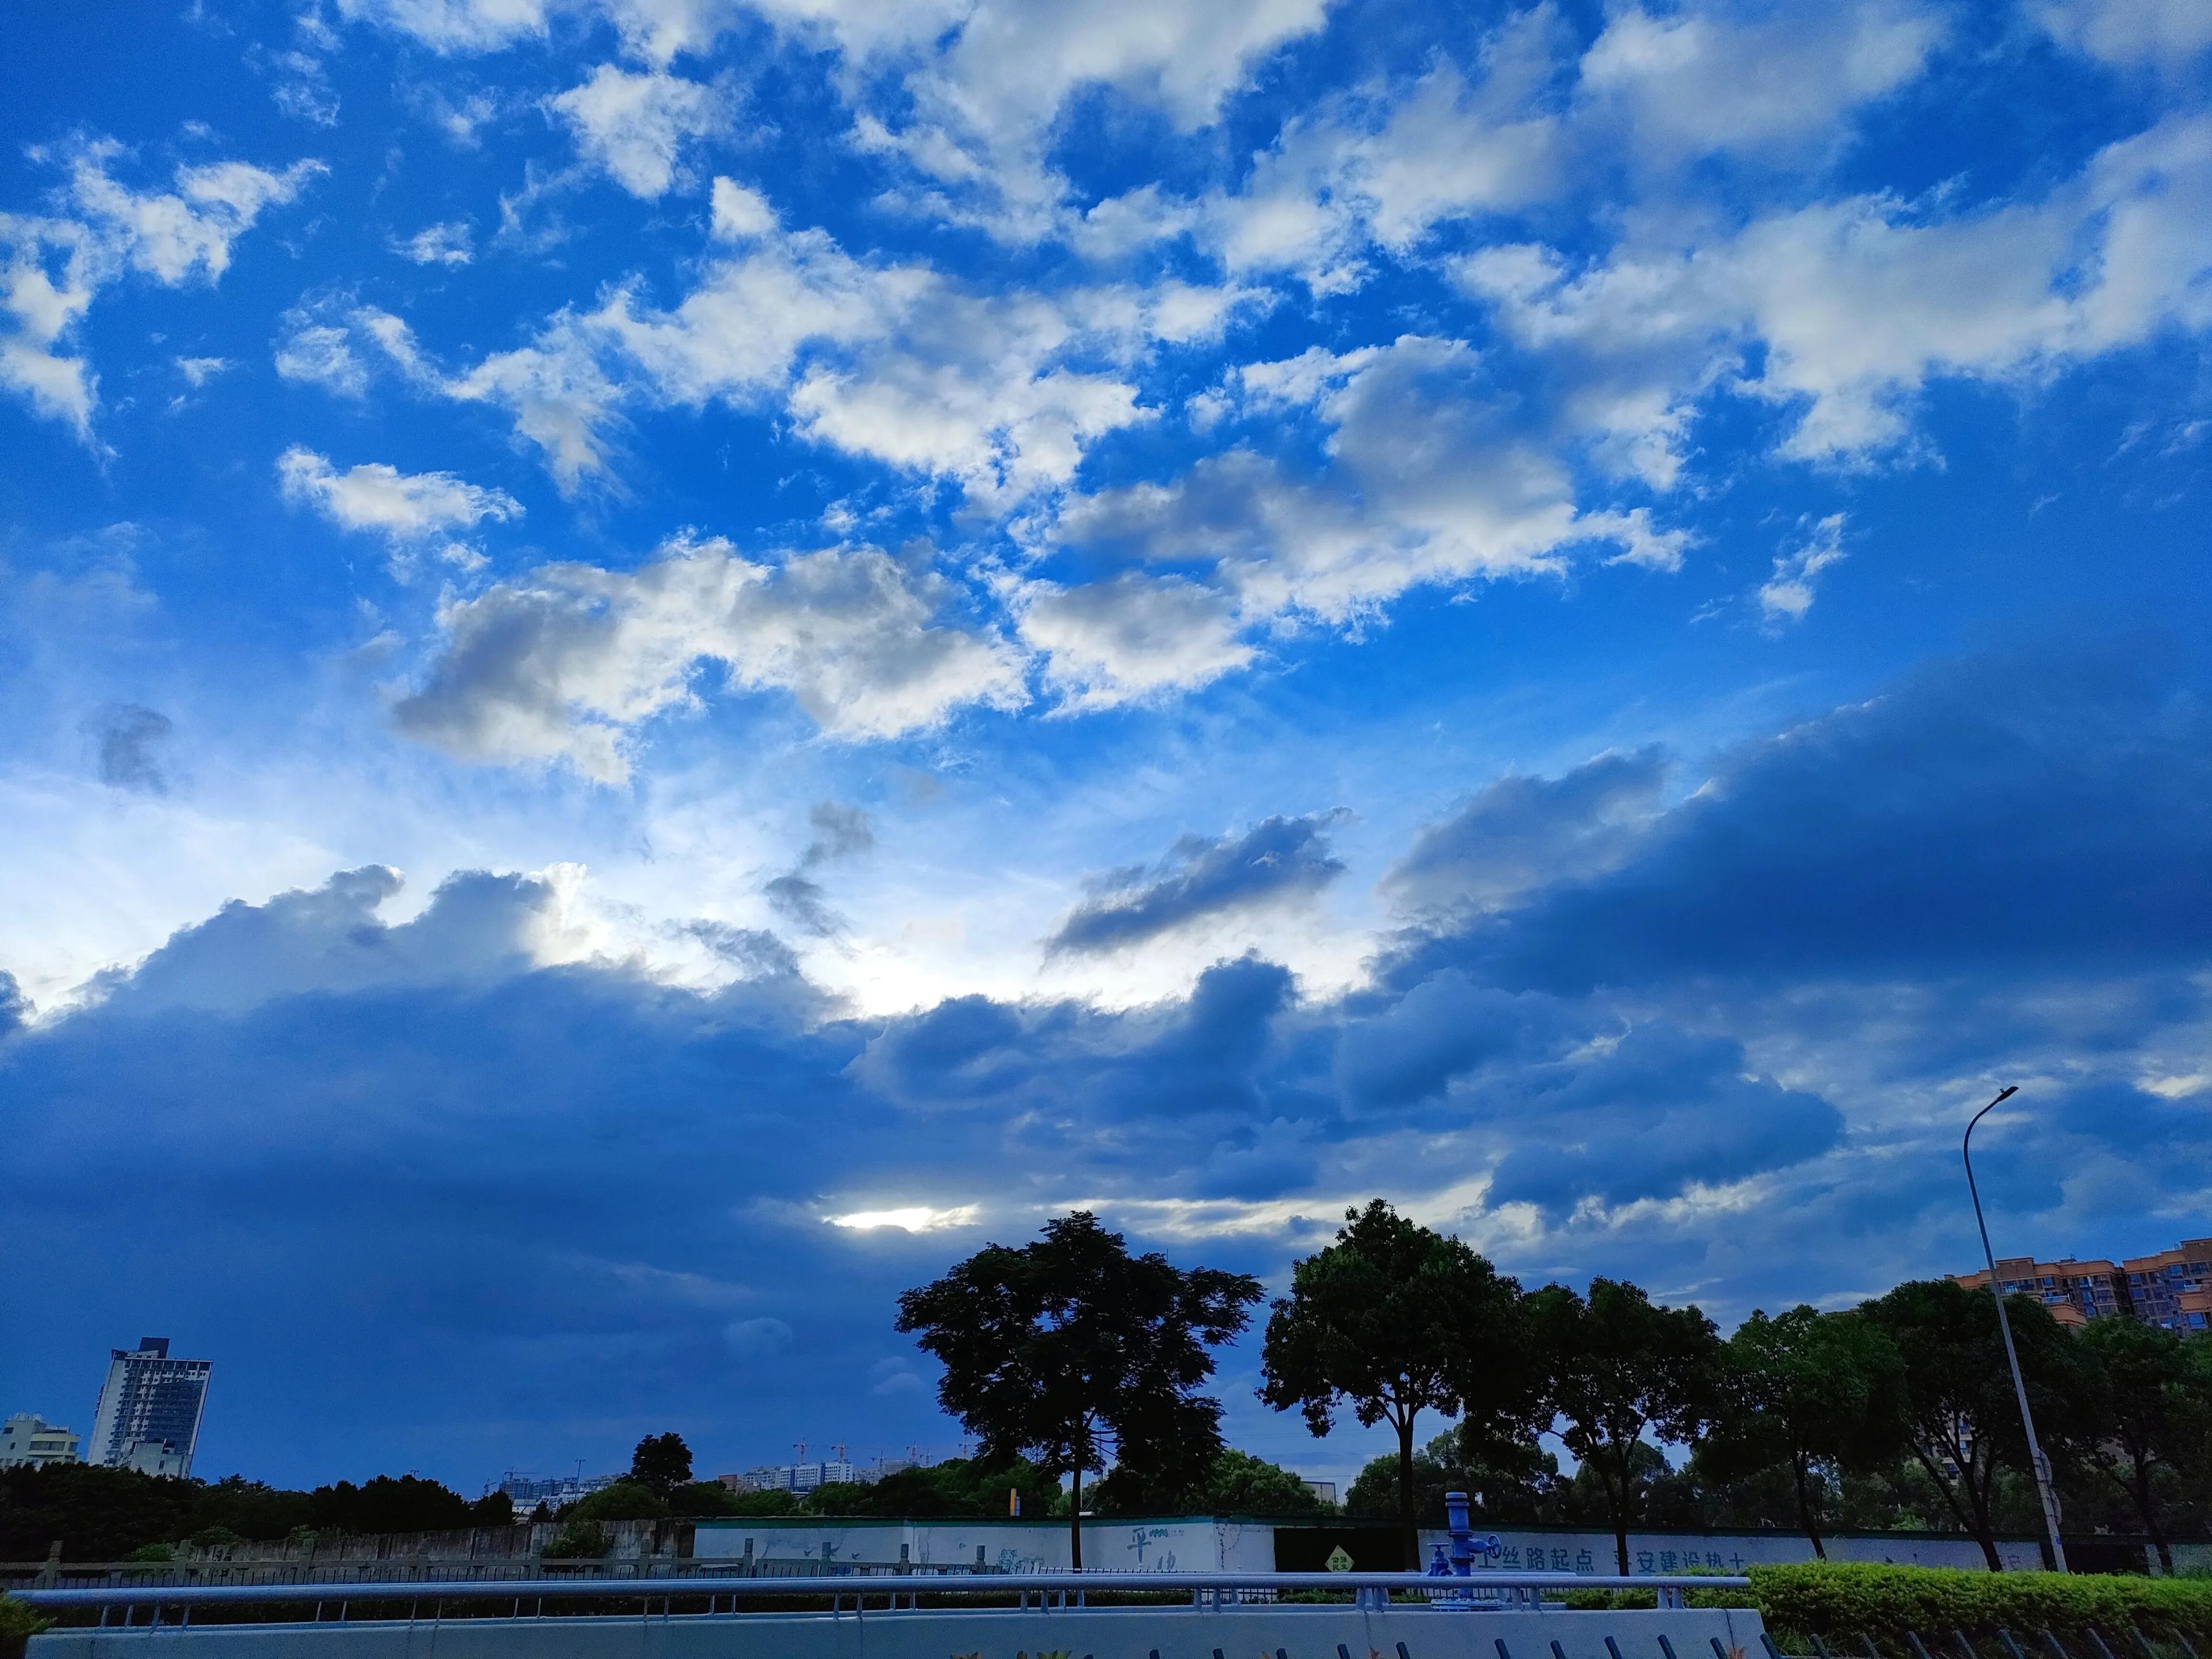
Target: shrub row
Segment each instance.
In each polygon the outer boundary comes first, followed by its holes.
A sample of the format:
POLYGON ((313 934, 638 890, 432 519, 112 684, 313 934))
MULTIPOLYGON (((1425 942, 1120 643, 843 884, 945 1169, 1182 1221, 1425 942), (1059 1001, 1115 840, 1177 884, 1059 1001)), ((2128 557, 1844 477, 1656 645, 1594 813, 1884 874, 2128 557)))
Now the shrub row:
MULTIPOLYGON (((1811 1564, 1751 1567, 1750 1599, 1777 1638, 1899 1638, 1909 1630, 1926 1636, 1961 1631, 1985 1635, 2003 1628, 2019 1635, 2049 1629, 2063 1637, 2096 1629, 2122 1640, 2131 1626, 2155 1638, 2177 1630, 2194 1641, 2212 1641, 2212 1580, 1917 1568, 1863 1564, 1811 1564)), ((1692 1592, 1692 1605, 1722 1605, 1741 1592, 1692 1592)))

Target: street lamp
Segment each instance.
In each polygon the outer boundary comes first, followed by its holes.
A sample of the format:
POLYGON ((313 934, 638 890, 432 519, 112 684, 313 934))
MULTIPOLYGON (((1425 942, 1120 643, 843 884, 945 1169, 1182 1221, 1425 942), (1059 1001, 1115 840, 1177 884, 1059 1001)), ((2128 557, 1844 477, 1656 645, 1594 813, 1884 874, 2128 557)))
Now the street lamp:
POLYGON ((2053 1565, 2060 1573, 2069 1571, 2061 1535, 2058 1508, 2051 1483, 2050 1465, 2038 1442, 2027 1392, 2006 1311, 2004 1293, 1999 1280, 1971 1164, 1971 1134, 1984 1115, 2016 1092, 2015 1085, 2008 1085, 1970 1121, 1962 1140, 1962 1155, 1987 1265, 1990 1289, 1996 1300, 2002 1339, 2014 1386, 2045 1521, 2053 1565))

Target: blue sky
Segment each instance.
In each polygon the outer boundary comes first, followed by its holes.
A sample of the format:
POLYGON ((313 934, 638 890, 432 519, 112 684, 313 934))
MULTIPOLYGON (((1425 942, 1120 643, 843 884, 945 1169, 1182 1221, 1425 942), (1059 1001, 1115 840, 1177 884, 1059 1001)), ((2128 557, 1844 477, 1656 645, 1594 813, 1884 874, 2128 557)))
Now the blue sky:
MULTIPOLYGON (((1721 1318, 1971 1265, 1955 1135, 2002 1083, 2021 1092, 1987 1130, 2000 1244, 2081 1254, 2144 1252, 2207 1230, 2212 754, 2205 538, 2212 430, 2212 21, 2190 0, 1435 7, 710 0, 202 0, 8 19, 0 181, 0 833, 4 1253, 31 1316, 0 1349, 0 1407, 86 1420, 106 1347, 156 1331, 217 1364, 200 1468, 302 1483, 410 1468, 472 1490, 506 1468, 616 1467, 640 1434, 678 1427, 715 1470, 842 1440, 859 1455, 953 1442, 892 1299, 962 1254, 1085 1203, 1149 1246, 1281 1280, 1348 1204, 1380 1193, 1534 1282, 1622 1273, 1721 1318)), ((1321 1443, 1252 1401, 1254 1343, 1224 1364, 1231 1438, 1310 1473, 1348 1474, 1373 1446, 1351 1426, 1321 1443)))

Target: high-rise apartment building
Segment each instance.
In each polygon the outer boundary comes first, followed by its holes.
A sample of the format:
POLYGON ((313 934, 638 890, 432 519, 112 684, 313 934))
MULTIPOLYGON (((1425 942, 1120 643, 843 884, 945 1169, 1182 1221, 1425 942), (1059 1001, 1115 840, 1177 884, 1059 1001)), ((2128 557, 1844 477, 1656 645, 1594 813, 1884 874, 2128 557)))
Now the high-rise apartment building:
MULTIPOLYGON (((1997 1259, 1998 1282, 2008 1293, 2027 1294, 2043 1303, 2063 1326, 2078 1327, 2097 1318, 2126 1316, 2184 1334, 2212 1329, 2212 1238, 2185 1241, 2174 1249, 2114 1263, 2109 1260, 2039 1261, 2029 1257, 1997 1259)), ((1952 1277, 1972 1290, 1987 1288, 1990 1275, 1985 1270, 1952 1277)))
POLYGON ((135 1351, 112 1349, 110 1370, 101 1389, 88 1452, 88 1461, 111 1467, 136 1468, 151 1474, 189 1476, 212 1366, 209 1361, 171 1358, 167 1337, 146 1337, 135 1351))
POLYGON ((16 1413, 0 1424, 0 1468, 24 1466, 38 1468, 58 1463, 73 1464, 79 1462, 79 1437, 68 1428, 48 1424, 33 1413, 16 1413))
POLYGON ((2212 1328, 2212 1239, 2185 1240, 2178 1248, 2153 1255, 2130 1259, 2122 1263, 2136 1317, 2182 1333, 2198 1333, 2212 1328))

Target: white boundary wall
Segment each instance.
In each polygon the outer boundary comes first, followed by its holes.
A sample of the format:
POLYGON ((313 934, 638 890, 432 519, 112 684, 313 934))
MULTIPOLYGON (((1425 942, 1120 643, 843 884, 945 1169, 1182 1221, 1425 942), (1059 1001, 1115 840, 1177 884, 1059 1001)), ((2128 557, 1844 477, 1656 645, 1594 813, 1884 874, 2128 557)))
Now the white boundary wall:
MULTIPOLYGON (((705 1520, 696 1523, 692 1553, 696 1559, 754 1559, 778 1562, 906 1562, 915 1566, 974 1567, 980 1559, 993 1571, 1016 1572, 1066 1571, 1073 1565, 1066 1522, 1012 1523, 995 1521, 841 1522, 802 1522, 779 1517, 774 1520, 705 1520)), ((1273 1526, 1269 1522, 1199 1518, 1092 1521, 1083 1524, 1084 1566, 1092 1570, 1147 1572, 1274 1571, 1273 1526)))

